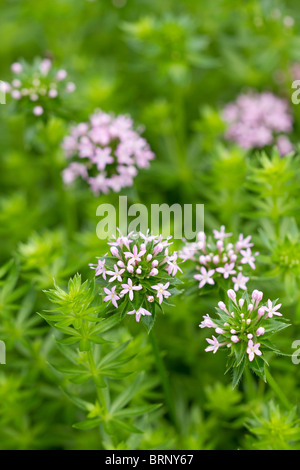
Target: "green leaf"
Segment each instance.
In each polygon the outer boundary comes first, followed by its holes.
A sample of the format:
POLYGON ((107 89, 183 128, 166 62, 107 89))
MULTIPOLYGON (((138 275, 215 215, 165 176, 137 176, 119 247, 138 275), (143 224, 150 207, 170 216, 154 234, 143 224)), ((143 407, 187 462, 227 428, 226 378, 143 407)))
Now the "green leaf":
POLYGON ((95 419, 91 419, 80 422, 73 424, 73 428, 83 430, 88 430, 93 429, 97 427, 101 424, 102 420, 99 418, 93 418, 95 419))
POLYGON ((233 375, 232 384, 233 388, 236 388, 243 374, 245 368, 246 360, 245 356, 244 355, 243 359, 239 365, 240 366, 234 367, 233 371, 233 375))
POLYGON ((132 399, 135 394, 139 389, 142 379, 143 375, 141 372, 135 379, 117 398, 112 404, 110 409, 110 413, 113 414, 119 411, 126 406, 128 402, 132 399))

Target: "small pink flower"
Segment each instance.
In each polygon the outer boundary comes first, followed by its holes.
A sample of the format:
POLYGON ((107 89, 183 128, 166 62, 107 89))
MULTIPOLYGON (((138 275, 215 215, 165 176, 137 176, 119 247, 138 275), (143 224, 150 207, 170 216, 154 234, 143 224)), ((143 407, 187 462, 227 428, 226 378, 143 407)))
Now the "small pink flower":
POLYGON ((243 276, 244 275, 240 272, 237 276, 238 277, 232 277, 232 279, 234 283, 234 290, 237 291, 240 289, 245 290, 247 289, 246 283, 249 281, 249 277, 243 276))
POLYGON ((12 90, 11 94, 12 98, 17 100, 21 99, 22 96, 20 91, 18 90, 12 90))
POLYGON ((167 264, 168 262, 168 267, 167 271, 169 275, 175 276, 176 275, 178 271, 183 272, 181 268, 178 265, 177 260, 178 256, 177 253, 175 253, 168 259, 167 264))
POLYGON ((220 301, 219 303, 218 301, 218 307, 223 311, 228 314, 228 311, 224 302, 220 301))
POLYGON ((250 248, 245 249, 247 250, 241 250, 240 252, 243 257, 241 261, 242 264, 249 264, 249 266, 253 269, 255 269, 255 265, 254 263, 255 261, 255 257, 253 256, 250 248))
POLYGON ((248 342, 248 344, 247 353, 249 357, 249 361, 252 362, 255 356, 256 355, 261 356, 262 354, 263 353, 259 350, 260 344, 261 343, 258 343, 254 345, 253 341, 250 339, 248 342))
POLYGON ((134 291, 141 290, 142 288, 142 286, 140 285, 136 286, 132 284, 132 280, 129 278, 127 284, 121 284, 123 288, 123 289, 121 292, 122 295, 128 293, 130 299, 132 302, 134 295, 134 291))
POLYGON ((199 288, 201 288, 206 284, 214 285, 215 283, 212 277, 215 272, 215 270, 211 270, 207 271, 205 267, 202 266, 200 270, 201 274, 198 274, 194 275, 194 278, 199 281, 200 281, 199 286, 199 288))
POLYGON ((107 294, 105 298, 104 296, 104 302, 107 302, 111 300, 113 305, 117 308, 118 308, 117 300, 121 299, 120 298, 115 292, 116 286, 112 287, 111 291, 107 288, 104 288, 104 292, 107 294))
POLYGON ((121 276, 125 271, 125 269, 119 269, 117 265, 115 263, 114 267, 114 271, 107 271, 106 273, 112 277, 109 280, 109 282, 112 282, 117 279, 120 283, 122 281, 122 277, 121 276))
POLYGON ((129 312, 127 312, 128 315, 135 314, 136 316, 136 321, 139 322, 142 315, 143 316, 151 316, 151 312, 141 307, 136 311, 137 310, 133 310, 129 312))
POLYGON ((238 242, 236 244, 235 248, 238 252, 239 251, 242 249, 244 249, 251 248, 254 244, 250 242, 251 238, 251 236, 250 235, 245 238, 243 237, 245 236, 241 233, 239 236, 238 242))
POLYGON ((204 315, 203 318, 204 319, 199 326, 201 328, 217 328, 217 326, 212 320, 209 316, 208 314, 206 315, 204 315))
POLYGON ((98 260, 98 262, 97 266, 93 265, 94 264, 90 264, 88 265, 92 268, 90 269, 95 269, 95 276, 98 276, 102 274, 103 279, 107 280, 106 279, 105 261, 106 260, 98 260))
POLYGON ((56 75, 56 79, 59 81, 63 81, 67 76, 67 74, 66 70, 61 69, 61 70, 58 71, 56 75))
POLYGON ((264 307, 265 312, 267 312, 267 316, 270 318, 271 318, 274 316, 272 315, 281 316, 283 315, 281 313, 277 311, 281 306, 281 304, 277 304, 279 305, 273 307, 272 301, 269 298, 268 303, 268 307, 264 307))
POLYGON ((167 291, 167 290, 169 286, 169 282, 168 282, 164 285, 161 283, 158 284, 151 287, 157 291, 157 296, 159 300, 159 304, 161 304, 163 302, 164 298, 169 298, 167 297, 171 296, 171 293, 167 291))
POLYGON ((12 64, 11 67, 12 72, 16 74, 20 74, 23 70, 23 68, 21 64, 17 62, 16 62, 12 64))

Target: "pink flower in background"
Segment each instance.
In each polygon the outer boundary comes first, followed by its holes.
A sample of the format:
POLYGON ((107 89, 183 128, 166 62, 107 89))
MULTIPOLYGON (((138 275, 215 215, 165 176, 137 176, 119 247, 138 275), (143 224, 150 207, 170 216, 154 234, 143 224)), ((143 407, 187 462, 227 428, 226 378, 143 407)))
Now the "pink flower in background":
POLYGON ((210 345, 205 350, 205 352, 213 351, 213 354, 215 354, 218 350, 221 345, 222 347, 222 344, 218 342, 218 340, 214 337, 216 336, 212 336, 212 339, 208 338, 206 338, 206 340, 210 345))
POLYGON ((233 263, 228 264, 227 262, 224 266, 225 267, 220 267, 215 270, 223 275, 224 279, 226 279, 231 275, 235 274, 236 272, 237 271, 233 269, 235 265, 234 261, 233 263))
POLYGON ((285 99, 280 98, 270 92, 265 92, 261 93, 251 92, 251 93, 239 95, 234 103, 230 103, 223 109, 223 119, 228 125, 224 138, 235 142, 245 149, 249 149, 262 148, 268 145, 277 144, 280 155, 283 156, 293 151, 293 146, 285 134, 292 132, 293 119, 288 103, 285 99))
MULTIPOLYGON (((22 63, 16 62, 12 64, 11 69, 14 76, 8 90, 12 98, 17 101, 28 103, 28 108, 34 115, 38 117, 44 114, 49 108, 52 109, 58 98, 74 91, 76 87, 72 82, 64 83, 68 73, 64 70, 57 70, 53 65, 50 59, 41 59, 37 58, 32 65, 22 60, 22 63)), ((70 174, 66 173, 66 181, 70 181, 70 174)))
POLYGON ((281 304, 276 305, 275 304, 273 308, 273 304, 271 300, 269 298, 268 301, 268 306, 264 307, 264 311, 266 312, 268 317, 271 318, 274 316, 272 315, 278 316, 282 316, 282 315, 278 310, 281 306, 281 304))
POLYGON ((132 281, 129 277, 127 284, 122 284, 123 289, 121 292, 122 295, 126 295, 124 294, 128 293, 130 300, 133 300, 134 295, 134 291, 141 290, 142 288, 141 284, 137 286, 133 285, 132 281))
POLYGON ((208 314, 206 315, 204 315, 203 318, 204 319, 199 326, 201 328, 217 328, 217 326, 212 320, 208 314))
POLYGON ((234 283, 234 290, 237 291, 240 289, 245 290, 247 289, 246 283, 249 281, 249 277, 243 276, 243 275, 240 271, 236 277, 232 277, 232 279, 234 283))
POLYGON ((110 271, 110 270, 106 272, 110 276, 109 282, 112 282, 117 279, 120 283, 122 280, 122 274, 124 273, 125 269, 119 269, 119 268, 115 263, 114 267, 114 271, 110 271))
MULTIPOLYGON (((66 158, 72 160, 67 169, 73 162, 85 164, 87 175, 79 174, 77 175, 88 184, 95 195, 106 194, 111 191, 118 192, 125 187, 133 186, 133 181, 138 172, 138 168, 145 168, 149 166, 150 161, 154 159, 154 155, 145 139, 141 137, 140 133, 133 128, 133 121, 129 116, 123 115, 116 116, 101 111, 97 111, 90 116, 89 122, 78 124, 71 128, 70 135, 65 137, 62 144, 66 158)), ((70 184, 70 178, 66 178, 67 172, 63 171, 63 177, 65 184, 70 184)))
POLYGON ((243 257, 241 261, 242 264, 249 264, 249 266, 253 269, 255 269, 255 265, 254 263, 255 261, 255 257, 253 256, 250 248, 245 249, 247 250, 241 250, 240 252, 243 257))
POLYGON ((167 291, 167 290, 169 286, 169 282, 167 282, 164 286, 161 282, 157 285, 151 286, 152 288, 153 289, 157 291, 157 296, 159 300, 159 304, 161 304, 163 302, 164 298, 168 298, 171 294, 171 293, 167 291))

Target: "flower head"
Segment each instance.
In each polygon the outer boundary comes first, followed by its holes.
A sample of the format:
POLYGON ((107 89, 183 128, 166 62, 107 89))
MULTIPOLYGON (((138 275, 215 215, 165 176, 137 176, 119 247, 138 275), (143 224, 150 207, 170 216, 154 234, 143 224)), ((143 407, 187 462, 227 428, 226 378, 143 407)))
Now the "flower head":
POLYGON ((107 285, 104 290, 106 296, 104 302, 111 300, 116 309, 122 304, 122 312, 130 314, 135 313, 138 323, 144 316, 148 317, 146 324, 147 328, 153 324, 155 317, 155 309, 157 305, 162 306, 168 298, 176 293, 176 284, 180 282, 176 277, 177 272, 182 270, 174 267, 178 257, 176 252, 169 253, 170 243, 170 237, 164 239, 160 236, 132 232, 125 236, 119 232, 118 236, 108 242, 110 254, 98 260, 98 264, 89 264, 90 268, 95 269, 96 280, 101 275, 101 285, 106 281, 107 285))
POLYGON ((90 116, 89 122, 80 123, 72 127, 69 135, 65 137, 62 144, 66 158, 70 161, 62 174, 65 184, 71 183, 68 177, 70 165, 75 162, 85 166, 86 172, 77 173, 74 178, 79 177, 87 183, 94 194, 107 193, 111 191, 118 192, 125 187, 132 186, 133 180, 138 172, 138 168, 147 168, 154 156, 146 140, 133 127, 133 122, 129 116, 108 114, 102 111, 97 111, 90 116))
POLYGON ((271 319, 273 315, 279 314, 278 309, 281 305, 276 305, 268 299, 267 305, 262 302, 263 294, 261 291, 255 289, 250 297, 246 291, 238 299, 234 290, 230 289, 227 293, 229 299, 227 303, 220 301, 218 304, 217 313, 218 317, 212 319, 209 315, 205 315, 199 326, 201 329, 206 328, 213 328, 218 336, 207 340, 210 345, 204 350, 215 352, 224 345, 230 351, 231 363, 232 368, 239 367, 243 369, 247 364, 260 376, 264 377, 264 370, 265 364, 263 356, 263 352, 269 349, 274 350, 274 346, 269 340, 270 337, 287 326, 288 324, 271 319), (254 361, 256 356, 262 356, 259 360, 254 361))

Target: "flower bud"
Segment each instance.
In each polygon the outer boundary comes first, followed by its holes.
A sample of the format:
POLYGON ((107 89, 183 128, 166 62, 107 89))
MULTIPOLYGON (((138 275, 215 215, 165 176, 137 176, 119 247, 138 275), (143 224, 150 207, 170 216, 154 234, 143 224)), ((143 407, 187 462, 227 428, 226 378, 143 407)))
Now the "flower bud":
POLYGON ((239 339, 236 335, 232 335, 234 336, 231 336, 231 341, 235 343, 236 343, 240 340, 239 339))
POLYGON ((259 327, 256 332, 256 336, 259 336, 264 335, 265 332, 265 328, 263 327, 259 327))

